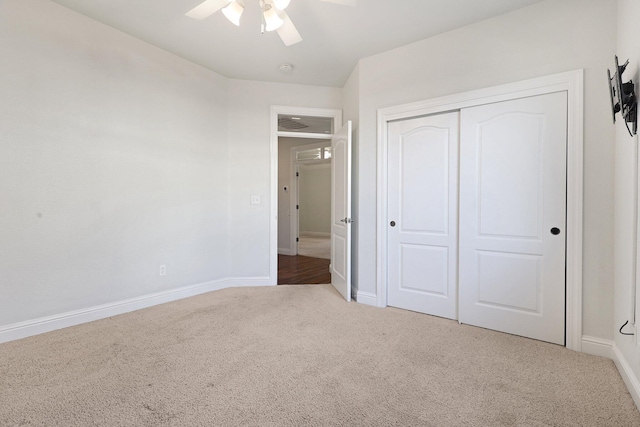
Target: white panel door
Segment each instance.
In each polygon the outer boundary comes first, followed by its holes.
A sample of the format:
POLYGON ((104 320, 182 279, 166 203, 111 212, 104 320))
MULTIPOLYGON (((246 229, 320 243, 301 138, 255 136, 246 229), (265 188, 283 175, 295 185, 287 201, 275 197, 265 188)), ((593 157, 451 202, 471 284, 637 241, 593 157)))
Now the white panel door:
POLYGON ((332 175, 331 246, 331 278, 332 284, 347 301, 351 301, 351 226, 352 222, 351 215, 351 146, 352 122, 348 121, 332 138, 332 175))
POLYGON ((565 91, 465 109, 461 110, 460 147, 459 318, 460 322, 559 344, 565 343, 565 265, 567 97, 565 91))
POLYGON ((453 319, 457 319, 457 239, 458 143, 459 113, 455 112, 389 123, 388 134, 388 273, 388 305, 453 319))

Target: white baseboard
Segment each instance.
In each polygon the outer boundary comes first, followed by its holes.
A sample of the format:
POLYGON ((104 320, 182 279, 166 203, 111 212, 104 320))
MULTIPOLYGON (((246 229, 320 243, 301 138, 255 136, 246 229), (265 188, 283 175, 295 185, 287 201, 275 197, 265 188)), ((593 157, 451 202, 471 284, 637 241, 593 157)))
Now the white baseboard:
POLYGON ((606 340, 594 337, 586 336, 582 336, 582 352, 612 359, 636 405, 640 410, 640 382, 632 370, 630 365, 622 353, 617 346, 614 341, 606 340))
POLYGON ((624 382, 636 405, 636 407, 640 409, 640 382, 632 370, 630 365, 615 343, 612 346, 613 360, 624 382))
POLYGON ((595 337, 587 336, 582 337, 581 351, 588 354, 604 357, 611 359, 613 358, 613 351, 614 341, 606 340, 595 337))
POLYGON ((377 300, 377 296, 374 294, 366 292, 358 291, 357 290, 356 298, 356 302, 363 304, 377 307, 378 305, 377 300))
POLYGON ((12 324, 0 327, 0 343, 11 341, 93 321, 185 298, 209 292, 233 287, 270 286, 269 277, 250 277, 246 278, 223 279, 210 282, 192 285, 176 289, 151 294, 101 305, 12 324))
POLYGON ((291 256, 295 255, 292 250, 284 248, 278 248, 278 254, 283 255, 291 256))
POLYGON ((300 237, 330 237, 331 235, 330 233, 324 232, 318 232, 307 231, 303 232, 300 232, 300 237))

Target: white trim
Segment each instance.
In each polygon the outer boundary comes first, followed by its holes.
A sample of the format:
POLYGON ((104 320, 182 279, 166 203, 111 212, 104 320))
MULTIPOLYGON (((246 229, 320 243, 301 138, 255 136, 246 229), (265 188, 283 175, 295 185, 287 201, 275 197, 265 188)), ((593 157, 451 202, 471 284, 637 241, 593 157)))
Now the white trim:
POLYGON ((614 341, 588 336, 582 336, 582 352, 593 355, 612 359, 628 390, 638 409, 640 409, 640 381, 634 373, 629 363, 614 341))
MULTIPOLYGON (((634 184, 633 202, 634 220, 632 231, 633 245, 632 243, 633 259, 636 261, 632 263, 632 280, 630 288, 629 317, 630 322, 637 331, 636 325, 638 321, 638 311, 640 304, 640 292, 638 292, 640 285, 640 274, 638 274, 638 266, 640 263, 640 235, 638 232, 640 225, 640 210, 638 204, 640 197, 640 173, 639 169, 640 153, 637 146, 638 138, 637 134, 634 138, 633 150, 635 155, 634 160, 633 172, 634 178, 633 182, 634 184)), ((636 346, 640 346, 640 339, 637 332, 634 337, 636 346)))
POLYGON ((333 136, 333 134, 327 133, 309 133, 293 132, 277 131, 279 137, 295 138, 306 139, 331 139, 333 136))
POLYGON ((613 358, 613 350, 614 342, 612 341, 590 336, 583 336, 582 338, 581 351, 584 353, 604 357, 611 359, 613 358))
POLYGON ((280 255, 295 256, 296 254, 297 253, 292 253, 292 250, 287 248, 278 248, 278 254, 280 255))
POLYGON ((376 307, 377 305, 378 307, 376 295, 372 293, 366 292, 358 291, 356 292, 356 296, 355 298, 357 303, 359 303, 376 307))
POLYGON ((397 106, 379 109, 377 120, 377 237, 376 306, 383 307, 387 306, 386 283, 386 256, 387 252, 386 235, 387 216, 386 212, 387 192, 387 128, 390 121, 457 110, 464 108, 532 96, 563 91, 568 92, 567 173, 567 234, 566 319, 566 347, 580 352, 582 344, 582 261, 583 193, 583 69, 544 77, 478 90, 397 106))
POLYGON ((269 277, 248 277, 242 278, 223 279, 184 287, 100 305, 21 322, 0 327, 0 343, 11 341, 60 329, 85 323, 149 307, 231 287, 241 287, 270 286, 269 277))
POLYGON ((315 170, 330 169, 331 167, 331 160, 329 159, 327 160, 318 161, 310 162, 296 162, 295 164, 298 168, 299 171, 301 167, 302 168, 306 170, 315 170))
POLYGON ((581 352, 583 288, 582 275, 583 259, 582 255, 583 247, 583 152, 584 124, 583 83, 584 73, 582 69, 573 72, 556 75, 558 79, 563 80, 568 93, 567 152, 567 236, 566 259, 566 321, 565 325, 566 337, 566 347, 581 352))
POLYGON ((304 232, 300 232, 300 237, 330 237, 331 235, 331 233, 325 232, 318 232, 310 231, 306 231, 304 232))
POLYGON ((291 249, 290 252, 292 256, 298 255, 299 213, 298 205, 299 207, 299 167, 294 161, 295 153, 292 148, 290 151, 290 192, 289 199, 290 197, 289 214, 290 240, 289 245, 291 249))
POLYGON ((612 346, 613 360, 628 390, 636 405, 636 407, 640 409, 640 382, 632 370, 630 365, 615 343, 612 346))
POLYGON ((326 139, 332 137, 328 134, 310 134, 283 132, 278 131, 278 114, 326 117, 332 117, 334 120, 334 128, 337 129, 342 125, 342 110, 317 108, 272 105, 270 109, 270 151, 271 155, 270 168, 270 236, 269 251, 270 261, 269 282, 272 286, 277 284, 278 240, 278 136, 302 138, 319 138, 326 139))

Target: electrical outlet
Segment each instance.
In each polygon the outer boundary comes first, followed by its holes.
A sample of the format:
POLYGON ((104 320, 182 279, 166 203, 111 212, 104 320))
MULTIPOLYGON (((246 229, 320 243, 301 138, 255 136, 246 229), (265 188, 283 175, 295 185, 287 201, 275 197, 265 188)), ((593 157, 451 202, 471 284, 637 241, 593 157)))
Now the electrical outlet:
POLYGON ((166 265, 160 265, 159 268, 159 275, 162 276, 166 275, 166 265))

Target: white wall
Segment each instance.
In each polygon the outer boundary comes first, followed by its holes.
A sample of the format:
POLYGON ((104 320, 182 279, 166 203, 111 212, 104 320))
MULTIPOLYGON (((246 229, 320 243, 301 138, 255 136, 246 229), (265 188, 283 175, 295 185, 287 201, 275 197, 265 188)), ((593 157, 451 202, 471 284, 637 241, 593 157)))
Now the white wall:
POLYGON ((300 175, 298 181, 299 207, 300 205, 299 218, 299 231, 300 235, 330 235, 331 231, 331 163, 322 164, 300 165, 299 170, 300 175))
POLYGON ((229 140, 229 164, 232 165, 229 172, 230 197, 228 203, 230 219, 229 235, 233 237, 229 250, 231 275, 235 277, 250 277, 259 280, 268 280, 271 273, 269 259, 270 210, 269 206, 270 194, 270 107, 274 105, 340 109, 342 104, 342 90, 338 88, 296 85, 238 80, 229 80, 229 107, 228 118, 229 140), (250 205, 251 194, 262 196, 262 205, 250 205))
MULTIPOLYGON (((637 193, 638 149, 638 137, 629 135, 619 115, 616 127, 615 188, 615 314, 613 328, 615 336, 615 344, 635 376, 636 380, 640 377, 640 349, 636 346, 636 336, 623 336, 616 331, 625 321, 630 320, 633 302, 631 296, 636 279, 635 274, 637 267, 635 256, 637 238, 636 227, 636 212, 638 201, 637 193)), ((618 31, 617 54, 622 63, 627 59, 631 61, 623 76, 624 81, 633 80, 636 85, 636 95, 639 90, 638 84, 640 75, 640 26, 640 3, 635 0, 618 0, 618 31)), ((613 70, 615 66, 611 57, 609 67, 613 70)), ((624 331, 633 333, 633 328, 628 326, 624 331)))
POLYGON ((590 336, 611 339, 613 319, 613 256, 613 129, 610 123, 607 88, 602 79, 615 51, 616 5, 615 0, 550 0, 454 31, 361 60, 359 65, 360 95, 358 158, 358 287, 359 292, 375 294, 376 253, 376 109, 582 68, 585 69, 585 138, 584 272, 583 333, 590 336))
POLYGON ((0 4, 0 188, 0 327, 15 323, 227 277, 229 260, 227 222, 228 181, 226 113, 227 79, 46 0, 4 0, 0 4), (166 264, 167 276, 159 277, 159 264, 166 264))

